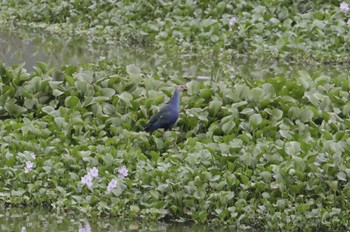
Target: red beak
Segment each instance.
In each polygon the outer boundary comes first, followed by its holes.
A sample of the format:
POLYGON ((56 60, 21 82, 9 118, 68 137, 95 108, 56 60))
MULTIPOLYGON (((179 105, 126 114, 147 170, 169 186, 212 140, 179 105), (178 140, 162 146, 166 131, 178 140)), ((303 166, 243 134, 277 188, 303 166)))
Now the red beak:
POLYGON ((180 85, 180 88, 184 89, 182 90, 184 91, 188 91, 187 87, 182 85, 180 85))

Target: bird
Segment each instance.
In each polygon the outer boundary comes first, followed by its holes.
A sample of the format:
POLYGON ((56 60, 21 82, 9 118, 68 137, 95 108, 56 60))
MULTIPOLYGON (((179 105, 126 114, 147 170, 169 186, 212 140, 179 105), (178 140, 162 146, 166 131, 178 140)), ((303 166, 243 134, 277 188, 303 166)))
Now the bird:
POLYGON ((169 102, 157 113, 151 117, 150 121, 146 124, 144 128, 147 133, 148 131, 151 135, 153 131, 154 131, 163 127, 164 131, 171 130, 176 122, 179 116, 180 110, 180 100, 181 92, 183 91, 187 91, 188 89, 183 85, 179 85, 175 90, 173 95, 169 102))

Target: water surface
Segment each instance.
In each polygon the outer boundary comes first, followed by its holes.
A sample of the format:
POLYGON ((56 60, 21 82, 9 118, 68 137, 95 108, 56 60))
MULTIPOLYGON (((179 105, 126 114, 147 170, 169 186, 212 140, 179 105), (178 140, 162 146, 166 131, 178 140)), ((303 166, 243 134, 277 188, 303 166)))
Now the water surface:
POLYGON ((286 76, 293 76, 299 69, 304 69, 311 73, 314 72, 323 72, 330 75, 335 71, 349 70, 349 66, 338 66, 322 64, 307 65, 283 60, 267 59, 252 59, 248 56, 239 56, 227 54, 224 56, 213 53, 205 56, 191 53, 184 54, 179 51, 170 50, 166 48, 158 49, 125 46, 112 43, 97 43, 87 37, 73 37, 63 38, 58 35, 48 33, 38 30, 24 30, 17 27, 16 31, 8 31, 4 30, 0 31, 0 59, 5 65, 10 66, 20 64, 24 64, 25 69, 32 71, 38 62, 43 62, 49 64, 49 66, 59 68, 63 65, 78 65, 86 63, 96 63, 100 60, 107 60, 112 62, 119 66, 124 66, 133 64, 141 68, 142 72, 159 77, 165 77, 169 76, 173 78, 180 77, 195 78, 203 76, 208 77, 215 81, 225 77, 231 77, 233 81, 237 75, 247 78, 258 79, 265 79, 281 75, 286 76))
POLYGON ((12 207, 10 208, 0 208, 0 231, 5 232, 14 232, 16 231, 21 232, 28 231, 26 232, 34 231, 32 232, 49 231, 56 232, 60 231, 65 232, 85 232, 120 231, 157 231, 184 232, 219 231, 227 231, 228 228, 209 226, 192 224, 190 223, 169 223, 153 221, 153 222, 123 220, 118 218, 113 218, 93 219, 82 216, 78 216, 72 213, 68 213, 64 214, 60 213, 55 213, 46 209, 35 207, 37 208, 21 207, 12 207))

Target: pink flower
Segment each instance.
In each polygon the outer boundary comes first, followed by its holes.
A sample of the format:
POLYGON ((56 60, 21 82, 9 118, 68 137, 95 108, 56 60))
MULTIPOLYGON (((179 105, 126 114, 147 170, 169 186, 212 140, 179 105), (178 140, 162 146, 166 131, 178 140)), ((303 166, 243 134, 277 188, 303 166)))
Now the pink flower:
POLYGON ((229 22, 229 26, 231 27, 235 25, 237 21, 238 20, 234 17, 232 17, 229 22))
POLYGON ((33 167, 33 163, 31 161, 27 161, 26 164, 25 170, 24 171, 25 173, 29 173, 30 169, 31 171, 33 167))
POLYGON ((109 182, 109 183, 107 187, 107 192, 111 192, 114 188, 116 188, 118 183, 117 180, 113 179, 109 182))
POLYGON ((92 176, 88 174, 87 174, 81 178, 81 184, 84 185, 85 185, 89 188, 93 187, 92 186, 92 176))
POLYGON ((344 2, 343 1, 340 5, 340 10, 345 13, 347 13, 349 10, 350 9, 348 4, 344 2))
POLYGON ((85 226, 82 226, 80 223, 79 228, 79 230, 77 231, 82 232, 91 232, 91 228, 89 222, 87 221, 85 221, 85 226))
POLYGON ((128 176, 128 170, 127 169, 124 165, 118 169, 119 177, 123 178, 127 176, 128 176))
POLYGON ((92 176, 93 177, 97 178, 98 176, 98 169, 95 167, 94 167, 91 169, 90 170, 88 174, 92 176))

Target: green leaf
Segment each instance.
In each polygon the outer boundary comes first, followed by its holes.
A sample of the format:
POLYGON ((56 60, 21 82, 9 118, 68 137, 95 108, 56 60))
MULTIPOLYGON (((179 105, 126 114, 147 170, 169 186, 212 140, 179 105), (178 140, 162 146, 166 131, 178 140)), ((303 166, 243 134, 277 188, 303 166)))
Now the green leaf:
POLYGON ((115 95, 115 90, 111 88, 103 88, 101 91, 102 95, 110 98, 111 97, 115 95))
POLYGON ((24 107, 18 105, 14 103, 14 100, 8 100, 5 104, 4 109, 11 115, 19 115, 27 111, 28 110, 24 107))
POLYGON ((280 135, 285 138, 288 139, 292 139, 293 138, 291 134, 290 135, 290 131, 286 130, 279 130, 280 135))
POLYGON ((129 65, 126 66, 126 71, 130 76, 134 76, 139 77, 141 74, 141 69, 133 64, 129 65))
POLYGON ((53 93, 53 96, 57 97, 63 95, 64 93, 64 92, 57 89, 54 89, 52 95, 53 93))
POLYGON ((155 190, 150 190, 150 194, 151 194, 154 200, 158 200, 159 198, 159 192, 155 190))
POLYGON ((83 70, 73 74, 73 76, 77 81, 78 82, 80 83, 85 82, 89 84, 91 84, 93 80, 94 73, 92 71, 88 70, 83 70))
POLYGON ((223 102, 218 100, 214 100, 210 102, 209 106, 209 110, 210 114, 215 116, 220 109, 223 103, 221 103, 223 102))
POLYGON ((231 120, 227 122, 222 125, 222 129, 225 134, 230 134, 233 129, 235 126, 235 125, 234 121, 231 120))
POLYGON ((346 173, 342 172, 338 172, 337 174, 337 178, 342 181, 347 181, 347 177, 346 173))
POLYGON ((71 108, 75 108, 80 102, 79 98, 75 96, 68 96, 65 100, 65 104, 66 106, 71 108))
POLYGON ((301 85, 302 85, 304 89, 308 90, 309 89, 313 86, 312 79, 308 73, 303 70, 299 70, 298 72, 299 76, 299 81, 301 85))
POLYGON ((275 109, 277 108, 273 109, 268 108, 263 111, 267 112, 271 117, 272 115, 272 119, 275 121, 280 120, 283 116, 283 111, 279 109, 275 109))
POLYGON ((52 106, 44 106, 43 108, 42 106, 42 111, 48 114, 49 114, 55 110, 52 106))
POLYGON ((251 126, 256 127, 261 124, 262 120, 262 116, 259 114, 254 114, 249 117, 249 121, 250 125, 253 125, 251 126))
POLYGON ((314 114, 313 111, 307 108, 304 108, 300 113, 300 120, 304 122, 308 122, 309 121, 313 118, 314 114))

